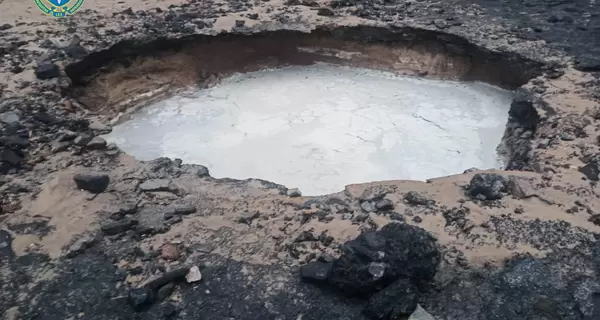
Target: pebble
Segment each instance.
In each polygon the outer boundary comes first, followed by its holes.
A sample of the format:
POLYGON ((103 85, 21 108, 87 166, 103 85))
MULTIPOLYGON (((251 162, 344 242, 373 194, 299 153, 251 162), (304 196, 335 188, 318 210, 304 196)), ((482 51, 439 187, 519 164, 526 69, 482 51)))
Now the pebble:
POLYGON ((188 283, 192 283, 200 281, 202 279, 202 275, 198 266, 194 266, 190 268, 188 273, 186 276, 186 280, 188 283))
POLYGON ((161 257, 166 260, 169 261, 173 261, 179 259, 181 255, 181 252, 177 245, 171 244, 164 244, 161 250, 161 257))
POLYGON ((106 140, 101 137, 97 136, 87 143, 86 147, 91 150, 100 150, 105 148, 107 144, 106 140))
POLYGON ((297 188, 292 188, 294 189, 290 189, 287 191, 287 195, 290 197, 298 197, 302 196, 302 195, 301 191, 297 188))

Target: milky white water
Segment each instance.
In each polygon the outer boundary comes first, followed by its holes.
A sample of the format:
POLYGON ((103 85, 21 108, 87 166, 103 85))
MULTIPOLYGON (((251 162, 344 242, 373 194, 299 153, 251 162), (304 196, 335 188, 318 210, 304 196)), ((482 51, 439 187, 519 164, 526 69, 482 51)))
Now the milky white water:
POLYGON ((389 73, 324 65, 316 65, 255 72, 230 77, 216 87, 174 97, 147 107, 130 120, 115 127, 107 139, 118 144, 121 149, 143 161, 165 156, 207 166, 213 177, 258 178, 298 188, 306 195, 318 195, 341 191, 346 184, 393 179, 412 179, 419 180, 459 173, 470 167, 487 168, 500 168, 496 150, 503 134, 512 97, 510 92, 484 84, 429 80, 395 76, 389 73))

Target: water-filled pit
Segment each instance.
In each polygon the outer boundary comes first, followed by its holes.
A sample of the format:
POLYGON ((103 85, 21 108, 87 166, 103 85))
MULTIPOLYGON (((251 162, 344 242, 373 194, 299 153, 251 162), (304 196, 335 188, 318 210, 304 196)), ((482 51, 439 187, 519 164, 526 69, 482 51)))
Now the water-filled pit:
POLYGON ((511 92, 482 83, 447 81, 401 76, 382 71, 318 64, 310 66, 293 66, 234 75, 225 79, 215 87, 187 92, 150 105, 115 127, 106 139, 140 160, 149 160, 165 156, 208 166, 213 177, 258 178, 298 188, 306 195, 318 195, 341 191, 347 184, 394 179, 410 179, 419 180, 459 173, 470 167, 485 168, 502 168, 496 150, 504 133, 512 96, 511 92))
POLYGON ((541 70, 539 64, 512 54, 489 51, 450 34, 410 28, 394 30, 374 27, 320 28, 309 33, 284 30, 247 35, 194 36, 182 39, 152 41, 147 43, 123 42, 68 66, 65 70, 73 82, 70 94, 85 107, 106 117, 115 125, 106 138, 137 159, 148 160, 164 156, 207 166, 214 178, 258 178, 300 189, 304 195, 320 195, 340 191, 348 184, 397 179, 421 180, 460 173, 469 168, 502 168, 521 168, 528 162, 529 137, 536 126, 528 117, 535 113, 528 104, 514 103, 512 90, 524 84, 541 70))

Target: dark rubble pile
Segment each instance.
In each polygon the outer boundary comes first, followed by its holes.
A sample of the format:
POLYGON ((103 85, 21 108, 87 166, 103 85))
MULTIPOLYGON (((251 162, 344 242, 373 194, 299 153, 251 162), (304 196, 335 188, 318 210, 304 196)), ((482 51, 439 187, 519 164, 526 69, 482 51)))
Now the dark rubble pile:
POLYGON ((421 292, 425 290, 435 275, 440 262, 440 253, 435 239, 426 231, 417 227, 401 223, 392 223, 385 226, 379 231, 369 231, 362 233, 359 237, 344 244, 342 248, 342 255, 336 260, 332 262, 316 261, 301 268, 301 275, 304 280, 331 287, 342 292, 348 296, 368 299, 368 303, 363 310, 364 314, 372 319, 397 319, 401 317, 410 315, 417 307, 421 292))

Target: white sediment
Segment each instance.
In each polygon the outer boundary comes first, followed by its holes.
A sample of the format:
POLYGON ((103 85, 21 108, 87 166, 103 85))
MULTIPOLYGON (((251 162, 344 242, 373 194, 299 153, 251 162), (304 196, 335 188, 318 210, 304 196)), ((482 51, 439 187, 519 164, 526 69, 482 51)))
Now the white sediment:
POLYGON ((213 177, 258 178, 300 189, 304 195, 319 195, 340 191, 348 184, 380 180, 403 179, 419 180, 459 173, 470 167, 496 168, 500 166, 496 150, 503 134, 512 97, 510 92, 484 84, 431 80, 397 76, 383 72, 323 65, 305 66, 255 72, 230 77, 215 87, 173 97, 150 106, 135 114, 132 119, 117 126, 106 138, 140 160, 148 160, 163 156, 182 159, 186 163, 202 164, 208 167, 213 177))

